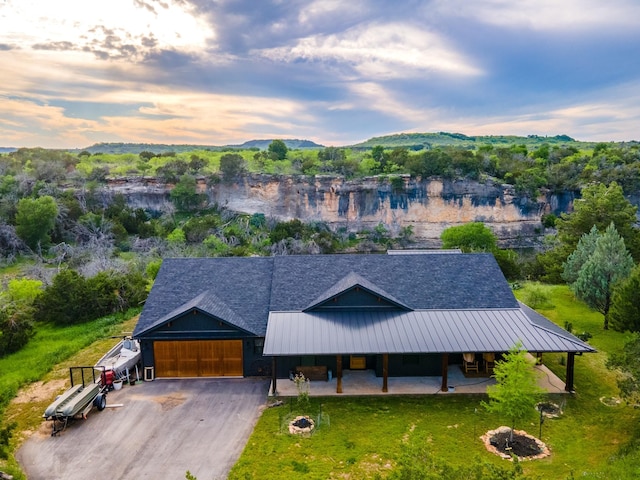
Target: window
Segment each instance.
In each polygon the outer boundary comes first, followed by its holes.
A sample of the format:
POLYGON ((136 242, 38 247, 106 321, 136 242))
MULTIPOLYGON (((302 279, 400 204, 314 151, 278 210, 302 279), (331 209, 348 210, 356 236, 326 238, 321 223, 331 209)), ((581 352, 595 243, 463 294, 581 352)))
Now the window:
POLYGON ((258 338, 254 340, 254 354, 262 355, 263 354, 264 340, 263 338, 258 338))

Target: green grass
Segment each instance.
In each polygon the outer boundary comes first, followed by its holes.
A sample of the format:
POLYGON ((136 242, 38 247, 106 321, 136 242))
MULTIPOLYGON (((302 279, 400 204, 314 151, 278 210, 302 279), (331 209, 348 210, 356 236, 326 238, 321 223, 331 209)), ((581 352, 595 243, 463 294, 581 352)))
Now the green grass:
MULTIPOLYGON (((231 471, 229 479, 257 479, 298 478, 310 479, 347 478, 361 479, 386 478, 407 445, 425 438, 434 456, 454 466, 480 461, 506 466, 506 462, 487 452, 478 437, 486 431, 508 423, 506 419, 488 413, 479 405, 484 395, 451 396, 339 398, 313 398, 311 410, 317 419, 321 406, 325 420, 310 438, 289 435, 286 429, 287 422, 296 412, 295 404, 265 410, 239 460, 231 471)), ((625 405, 605 406, 599 398, 617 396, 616 375, 604 367, 607 353, 619 350, 628 336, 624 334, 602 330, 602 317, 574 299, 570 291, 565 286, 542 286, 549 294, 551 308, 541 312, 560 325, 567 321, 572 323, 574 332, 588 331, 594 335, 590 342, 599 352, 576 357, 575 374, 576 395, 557 395, 551 399, 557 403, 565 402, 565 414, 557 419, 547 419, 542 428, 542 438, 550 447, 552 455, 545 459, 522 463, 523 472, 531 478, 553 479, 584 478, 630 479, 640 477, 640 410, 625 405)), ((562 379, 565 375, 565 367, 561 364, 560 355, 544 354, 544 363, 562 379)), ((537 415, 533 411, 531 418, 516 427, 538 436, 539 424, 537 415)), ((531 285, 516 293, 521 297, 531 285)))
POLYGON ((124 313, 101 318, 84 324, 62 327, 46 324, 37 324, 36 334, 23 349, 16 353, 0 359, 0 412, 4 424, 16 423, 16 427, 10 447, 10 454, 8 460, 0 460, 0 469, 14 475, 17 479, 24 478, 19 466, 13 456, 13 452, 25 438, 25 432, 36 430, 42 423, 42 413, 60 391, 52 392, 51 398, 46 398, 24 402, 11 402, 21 388, 38 381, 49 382, 62 379, 62 391, 68 387, 69 367, 75 365, 92 365, 117 341, 110 337, 120 335, 126 331, 131 331, 135 325, 139 309, 133 309, 124 313))

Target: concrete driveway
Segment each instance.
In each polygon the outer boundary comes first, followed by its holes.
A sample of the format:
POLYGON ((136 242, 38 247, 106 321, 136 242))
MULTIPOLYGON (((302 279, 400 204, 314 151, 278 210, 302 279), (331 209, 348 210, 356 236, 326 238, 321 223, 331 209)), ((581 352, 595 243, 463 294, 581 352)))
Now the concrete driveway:
POLYGON ((16 454, 29 480, 135 479, 184 479, 187 469, 200 480, 225 479, 244 447, 267 397, 268 380, 256 379, 186 379, 182 380, 157 380, 124 387, 119 391, 110 392, 107 397, 108 408, 101 412, 93 409, 86 420, 76 420, 56 437, 50 437, 50 430, 42 429, 27 440, 16 454), (109 407, 121 403, 121 407, 109 407))

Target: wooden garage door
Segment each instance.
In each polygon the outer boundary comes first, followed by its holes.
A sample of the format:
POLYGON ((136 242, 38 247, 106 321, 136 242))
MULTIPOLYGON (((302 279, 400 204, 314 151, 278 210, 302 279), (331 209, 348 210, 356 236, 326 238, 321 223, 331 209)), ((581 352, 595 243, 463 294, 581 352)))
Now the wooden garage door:
POLYGON ((187 341, 154 341, 155 375, 158 377, 203 377, 226 376, 243 376, 242 347, 242 340, 191 340, 187 341))

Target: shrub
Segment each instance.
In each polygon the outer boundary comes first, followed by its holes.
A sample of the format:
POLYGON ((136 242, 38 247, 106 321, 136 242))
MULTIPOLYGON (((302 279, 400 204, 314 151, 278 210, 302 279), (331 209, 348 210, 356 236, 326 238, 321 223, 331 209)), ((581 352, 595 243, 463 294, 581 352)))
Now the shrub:
POLYGON ((543 286, 537 285, 532 285, 525 291, 522 297, 525 304, 534 309, 544 308, 548 309, 553 307, 553 304, 551 302, 551 297, 548 291, 543 286))

